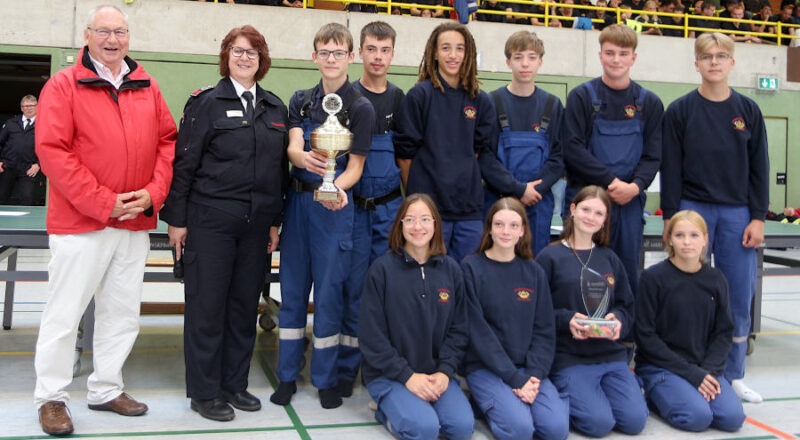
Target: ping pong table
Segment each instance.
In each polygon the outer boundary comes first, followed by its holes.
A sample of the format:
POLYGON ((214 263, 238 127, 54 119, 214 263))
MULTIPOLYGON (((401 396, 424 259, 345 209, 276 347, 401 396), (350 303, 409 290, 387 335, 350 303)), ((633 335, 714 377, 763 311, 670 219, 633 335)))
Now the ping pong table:
MULTIPOLYGON (((47 271, 17 271, 17 253, 19 249, 48 249, 48 238, 45 227, 46 207, 34 207, 0 206, 0 261, 7 260, 7 270, 0 270, 0 282, 5 281, 6 285, 3 318, 3 328, 7 330, 11 328, 15 283, 19 281, 47 281, 47 271)), ((764 249, 773 249, 800 248, 800 226, 767 221, 765 227, 765 243, 758 251, 758 267, 753 312, 753 332, 758 333, 761 328, 761 306, 763 275, 800 275, 800 261, 787 258, 765 255, 764 249), (779 264, 781 267, 764 268, 764 262, 779 264)), ((646 217, 642 252, 663 251, 663 246, 661 238, 663 227, 662 217, 646 217)), ((166 224, 159 222, 157 229, 150 232, 151 250, 169 250, 166 224)), ((155 272, 147 271, 144 276, 144 282, 177 282, 171 272, 155 272)), ((561 218, 554 218, 553 225, 560 225, 561 218)))

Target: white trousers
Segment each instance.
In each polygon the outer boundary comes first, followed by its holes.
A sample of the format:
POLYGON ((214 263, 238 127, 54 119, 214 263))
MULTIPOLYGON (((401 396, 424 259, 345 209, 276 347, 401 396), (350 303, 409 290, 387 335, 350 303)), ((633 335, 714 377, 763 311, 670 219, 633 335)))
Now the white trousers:
POLYGON ((64 390, 72 381, 73 356, 79 322, 91 298, 95 298, 95 317, 93 363, 94 371, 87 380, 88 404, 102 404, 115 398, 123 392, 122 368, 138 335, 140 306, 145 265, 149 249, 149 235, 147 231, 130 231, 112 228, 82 234, 50 235, 49 242, 52 256, 49 265, 48 299, 43 314, 36 347, 35 368, 37 377, 34 399, 37 406, 52 400, 68 402, 69 394, 64 390))

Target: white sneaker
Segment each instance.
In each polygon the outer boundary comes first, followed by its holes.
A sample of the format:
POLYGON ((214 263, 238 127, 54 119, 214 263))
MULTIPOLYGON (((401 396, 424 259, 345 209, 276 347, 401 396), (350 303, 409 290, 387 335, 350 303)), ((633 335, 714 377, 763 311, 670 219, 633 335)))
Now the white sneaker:
POLYGON ((378 407, 377 402, 373 401, 375 400, 370 400, 368 404, 368 408, 372 411, 374 412, 377 411, 378 407))
POLYGON ((761 395, 752 389, 747 386, 741 379, 731 381, 732 388, 740 399, 752 403, 760 403, 764 400, 761 395))

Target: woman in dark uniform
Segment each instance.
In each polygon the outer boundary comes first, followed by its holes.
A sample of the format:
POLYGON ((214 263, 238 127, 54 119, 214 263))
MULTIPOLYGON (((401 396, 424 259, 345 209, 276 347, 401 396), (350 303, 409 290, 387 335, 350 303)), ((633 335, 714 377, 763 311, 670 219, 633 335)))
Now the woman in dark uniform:
POLYGON ((259 399, 247 392, 249 367, 254 346, 259 293, 266 273, 268 256, 278 245, 278 231, 288 179, 287 142, 287 109, 280 99, 257 84, 269 70, 271 61, 264 36, 251 26, 231 29, 220 46, 220 73, 223 77, 216 86, 195 91, 185 106, 176 147, 173 183, 160 218, 169 224, 170 245, 175 247, 177 258, 183 261, 185 273, 185 353, 187 392, 193 410, 212 420, 227 421, 234 418, 233 408, 256 412, 261 406, 259 399))

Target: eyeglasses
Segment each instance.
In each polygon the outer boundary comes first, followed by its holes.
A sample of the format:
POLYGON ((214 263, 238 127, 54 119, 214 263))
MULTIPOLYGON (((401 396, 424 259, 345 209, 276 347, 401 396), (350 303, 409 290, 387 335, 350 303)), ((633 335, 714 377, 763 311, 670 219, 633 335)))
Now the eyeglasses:
POLYGON ((425 227, 433 225, 434 221, 433 217, 427 216, 417 218, 415 217, 405 217, 400 220, 404 226, 411 227, 417 224, 420 224, 425 227))
POLYGON ((254 49, 246 49, 235 46, 230 47, 231 54, 235 57, 240 57, 246 53, 248 59, 254 59, 258 58, 259 52, 254 49))
POLYGON ((130 30, 123 28, 113 29, 113 30, 105 28, 95 28, 87 27, 87 29, 96 33, 100 37, 104 39, 109 37, 113 33, 117 39, 122 39, 127 38, 130 30))
POLYGON ((327 60, 332 55, 336 60, 340 60, 345 59, 349 52, 344 50, 336 50, 332 51, 328 50, 320 50, 316 51, 317 57, 323 60, 327 60))
POLYGON ((25 104, 20 106, 22 107, 20 108, 32 108, 37 106, 37 104, 25 104))
POLYGON ((703 54, 698 57, 698 60, 704 62, 710 62, 714 60, 721 62, 727 61, 732 58, 731 55, 725 52, 722 52, 714 54, 703 54))

